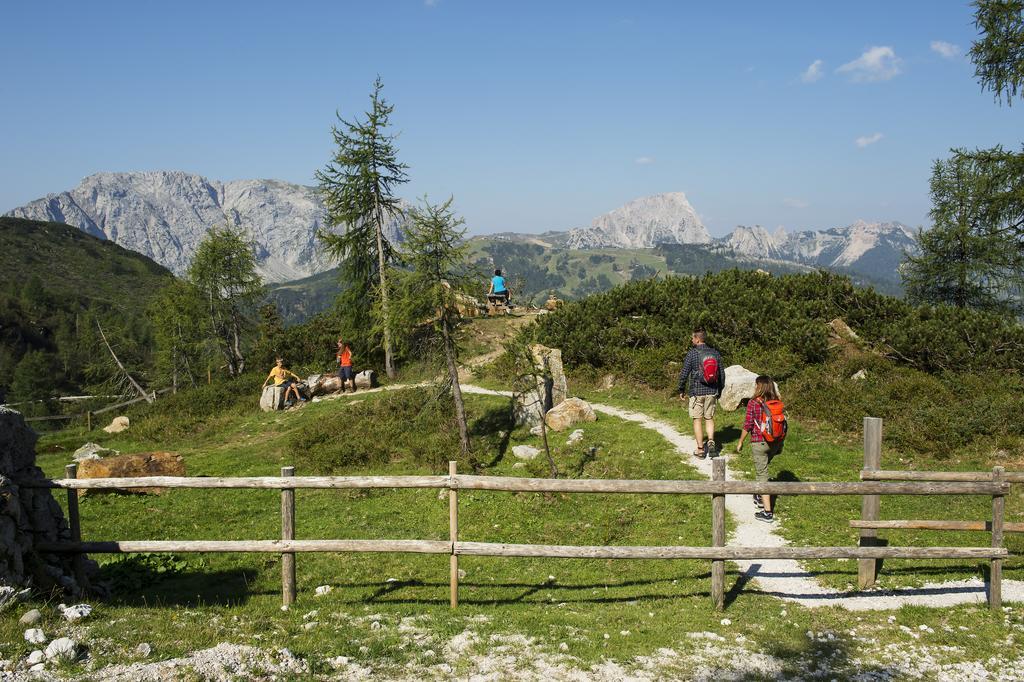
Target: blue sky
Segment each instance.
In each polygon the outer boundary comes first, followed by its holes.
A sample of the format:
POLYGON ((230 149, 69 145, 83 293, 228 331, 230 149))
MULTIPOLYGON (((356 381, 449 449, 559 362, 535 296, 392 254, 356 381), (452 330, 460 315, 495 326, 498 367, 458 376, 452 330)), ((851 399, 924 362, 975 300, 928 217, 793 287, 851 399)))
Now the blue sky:
POLYGON ((975 36, 970 5, 962 1, 838 2, 487 2, 480 0, 395 0, 390 2, 6 3, 0 9, 0 94, 0 212, 75 184, 97 171, 180 169, 218 179, 273 178, 308 184, 330 155, 334 111, 350 116, 364 110, 373 78, 382 76, 412 181, 400 192, 408 198, 453 196, 472 233, 575 228, 634 197, 683 190, 716 237, 743 223, 791 229, 826 228, 862 219, 927 224, 930 165, 954 146, 1019 145, 1024 137, 1024 106, 1000 107, 978 87, 965 54, 975 36))

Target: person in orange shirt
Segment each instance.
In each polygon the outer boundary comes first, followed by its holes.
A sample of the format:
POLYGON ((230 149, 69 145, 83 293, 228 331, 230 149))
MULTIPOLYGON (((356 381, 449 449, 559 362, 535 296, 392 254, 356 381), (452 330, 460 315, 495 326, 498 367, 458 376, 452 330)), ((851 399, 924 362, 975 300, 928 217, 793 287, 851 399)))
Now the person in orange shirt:
POLYGON ((353 355, 349 345, 339 338, 337 345, 337 353, 336 358, 339 365, 338 376, 341 380, 341 389, 344 394, 345 390, 345 382, 350 379, 352 387, 352 392, 355 393, 356 389, 355 377, 353 367, 353 355))

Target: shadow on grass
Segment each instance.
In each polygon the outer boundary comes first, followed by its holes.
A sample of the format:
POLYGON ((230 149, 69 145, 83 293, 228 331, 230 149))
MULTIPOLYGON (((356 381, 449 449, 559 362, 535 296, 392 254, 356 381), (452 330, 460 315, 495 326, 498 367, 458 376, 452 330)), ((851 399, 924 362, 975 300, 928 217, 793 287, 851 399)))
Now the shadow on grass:
MULTIPOLYGON (((646 580, 636 580, 613 583, 562 584, 551 581, 536 583, 511 582, 497 583, 460 582, 460 604, 501 605, 524 603, 541 591, 554 595, 555 601, 579 604, 603 604, 702 598, 707 600, 710 608, 710 572, 696 576, 684 575, 646 580), (607 589, 616 591, 632 588, 655 588, 659 586, 672 586, 675 581, 679 590, 668 593, 640 589, 629 594, 610 596, 584 596, 581 592, 607 589), (507 590, 516 592, 507 596, 484 598, 470 596, 474 590, 507 590)), ((411 579, 385 583, 354 583, 334 584, 335 590, 355 590, 375 588, 373 592, 364 597, 343 599, 340 603, 353 604, 448 604, 448 597, 439 598, 403 596, 400 591, 411 589, 435 589, 441 591, 449 587, 449 583, 411 579)), ((547 604, 550 600, 536 600, 535 604, 547 604)))
POLYGON ((111 594, 107 601, 112 605, 139 607, 170 606, 198 607, 203 606, 226 606, 245 605, 253 595, 265 593, 252 589, 258 573, 239 569, 209 571, 198 568, 168 575, 157 570, 137 567, 133 568, 130 579, 126 579, 123 570, 111 571, 107 565, 101 568, 99 582, 111 585, 111 594))
POLYGON ((478 470, 493 468, 501 462, 507 451, 512 431, 515 427, 514 418, 511 401, 507 406, 495 407, 490 408, 470 425, 470 436, 477 438, 498 435, 499 441, 495 449, 495 455, 490 462, 478 464, 478 470))

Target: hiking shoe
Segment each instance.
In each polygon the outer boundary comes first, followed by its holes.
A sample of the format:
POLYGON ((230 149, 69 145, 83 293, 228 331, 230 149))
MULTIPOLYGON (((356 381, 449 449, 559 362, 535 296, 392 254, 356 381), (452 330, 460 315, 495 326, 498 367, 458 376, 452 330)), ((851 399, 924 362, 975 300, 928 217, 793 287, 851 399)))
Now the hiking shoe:
POLYGON ((698 448, 698 450, 693 453, 693 456, 698 459, 705 459, 707 455, 706 444, 704 447, 698 448))
POLYGON ((756 508, 763 511, 763 503, 760 495, 754 493, 753 498, 753 503, 756 508))
POLYGON ((712 458, 716 457, 718 453, 717 446, 714 440, 709 440, 705 442, 704 451, 705 457, 709 457, 712 458))
POLYGON ((762 510, 754 514, 755 519, 768 523, 773 523, 774 519, 774 516, 772 512, 762 510))

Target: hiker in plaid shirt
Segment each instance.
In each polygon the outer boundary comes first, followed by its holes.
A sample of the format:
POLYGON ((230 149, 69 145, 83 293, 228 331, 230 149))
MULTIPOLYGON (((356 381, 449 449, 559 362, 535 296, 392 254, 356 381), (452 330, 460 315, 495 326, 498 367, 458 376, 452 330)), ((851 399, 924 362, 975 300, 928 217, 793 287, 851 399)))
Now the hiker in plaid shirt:
MULTIPOLYGON (((773 381, 770 377, 762 375, 756 378, 754 396, 748 401, 745 419, 736 451, 740 453, 744 442, 749 434, 756 475, 756 480, 760 482, 768 482, 768 467, 771 460, 782 451, 784 441, 779 440, 769 443, 765 441, 761 425, 765 423, 765 402, 771 400, 780 400, 773 381)), ((758 495, 754 494, 754 505, 760 510, 755 513, 755 518, 769 523, 773 521, 773 501, 771 495, 758 495)))
POLYGON ((704 331, 698 330, 693 332, 691 339, 693 346, 687 353, 679 379, 678 392, 681 400, 689 394, 688 412, 693 421, 694 433, 697 446, 694 456, 702 459, 717 454, 717 447, 714 441, 716 402, 721 396, 725 381, 722 358, 719 352, 706 344, 706 335, 704 331), (705 380, 704 374, 706 369, 714 369, 713 375, 710 381, 705 380), (704 438, 703 426, 707 426, 707 442, 704 438))

